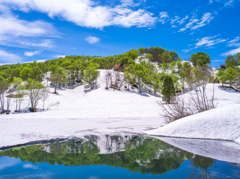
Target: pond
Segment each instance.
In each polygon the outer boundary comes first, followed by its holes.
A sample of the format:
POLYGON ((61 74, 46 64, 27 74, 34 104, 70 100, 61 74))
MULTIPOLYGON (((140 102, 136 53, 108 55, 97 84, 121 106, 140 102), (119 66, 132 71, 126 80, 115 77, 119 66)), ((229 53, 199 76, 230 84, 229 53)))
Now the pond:
MULTIPOLYGON (((183 150, 163 141, 166 139, 153 138, 148 136, 130 135, 83 135, 80 137, 73 137, 67 140, 46 142, 31 144, 9 148, 0 149, 0 178, 22 178, 66 178, 97 179, 146 179, 160 178, 164 179, 207 178, 240 178, 240 167, 239 163, 228 161, 223 161, 213 158, 208 155, 212 155, 218 159, 217 153, 219 152, 223 155, 229 156, 227 160, 239 160, 232 155, 240 156, 240 148, 235 147, 236 151, 225 150, 225 155, 220 149, 213 150, 208 141, 204 141, 205 144, 210 147, 209 150, 205 147, 206 153, 208 157, 202 156, 183 150)), ((198 148, 192 144, 187 147, 191 150, 195 149, 196 152, 204 146, 203 142, 195 141, 200 144, 198 148)), ((179 140, 177 145, 187 146, 186 141, 182 142, 179 140)))

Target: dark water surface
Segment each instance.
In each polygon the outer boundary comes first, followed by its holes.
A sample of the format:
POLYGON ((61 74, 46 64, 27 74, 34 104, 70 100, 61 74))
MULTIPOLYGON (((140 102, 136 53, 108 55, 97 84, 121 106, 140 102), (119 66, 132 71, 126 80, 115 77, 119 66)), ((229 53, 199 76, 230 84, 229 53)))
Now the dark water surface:
POLYGON ((86 135, 80 138, 73 138, 68 140, 56 142, 47 142, 40 144, 31 145, 5 149, 0 151, 0 178, 45 178, 49 179, 54 178, 65 178, 96 179, 141 179, 145 178, 149 179, 158 178, 167 179, 204 178, 218 178, 222 179, 231 178, 240 178, 240 165, 236 163, 225 162, 214 159, 201 156, 185 151, 166 143, 158 139, 146 136, 130 135, 103 135, 99 136, 93 135, 86 135))

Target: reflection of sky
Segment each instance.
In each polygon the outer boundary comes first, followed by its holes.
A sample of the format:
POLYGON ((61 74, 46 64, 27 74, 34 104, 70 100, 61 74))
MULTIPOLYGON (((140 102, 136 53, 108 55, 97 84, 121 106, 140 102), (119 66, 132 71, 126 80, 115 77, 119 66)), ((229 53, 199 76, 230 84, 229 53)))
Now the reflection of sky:
POLYGON ((0 159, 0 171, 6 169, 7 169, 16 165, 20 163, 20 160, 13 159, 11 158, 4 157, 0 159))
MULTIPOLYGON (((73 167, 61 165, 50 165, 46 163, 39 163, 35 164, 20 161, 19 159, 15 159, 6 157, 2 157, 0 160, 0 179, 17 179, 38 178, 42 179, 61 178, 66 178, 97 179, 133 179, 153 179, 157 178, 166 179, 185 179, 189 174, 192 170, 193 166, 191 161, 185 161, 178 170, 172 170, 162 175, 155 175, 147 174, 143 175, 138 172, 132 172, 126 169, 117 167, 112 167, 104 165, 100 166, 81 166, 73 167)), ((212 167, 208 169, 211 176, 216 176, 221 179, 230 178, 237 178, 237 175, 240 170, 240 166, 234 166, 229 163, 225 162, 217 161, 212 167)))

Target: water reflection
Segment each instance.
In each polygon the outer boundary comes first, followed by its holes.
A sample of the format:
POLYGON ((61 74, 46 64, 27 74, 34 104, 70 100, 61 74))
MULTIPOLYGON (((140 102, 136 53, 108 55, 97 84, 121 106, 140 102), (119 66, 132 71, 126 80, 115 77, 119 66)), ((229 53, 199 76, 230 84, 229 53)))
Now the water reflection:
MULTIPOLYGON (((12 148, 0 152, 0 157, 12 157, 21 159, 24 163, 25 161, 33 164, 46 162, 51 165, 56 165, 74 166, 107 165, 113 167, 119 167, 124 168, 132 172, 139 172, 143 174, 161 175, 174 170, 178 170, 183 163, 187 161, 191 167, 188 171, 187 178, 217 178, 217 173, 213 168, 217 168, 216 160, 209 158, 200 156, 180 149, 155 138, 151 138, 146 136, 128 135, 105 135, 99 136, 91 135, 87 135, 80 138, 74 138, 61 142, 49 143, 12 148)), ((229 164, 233 165, 239 169, 239 164, 229 164)))

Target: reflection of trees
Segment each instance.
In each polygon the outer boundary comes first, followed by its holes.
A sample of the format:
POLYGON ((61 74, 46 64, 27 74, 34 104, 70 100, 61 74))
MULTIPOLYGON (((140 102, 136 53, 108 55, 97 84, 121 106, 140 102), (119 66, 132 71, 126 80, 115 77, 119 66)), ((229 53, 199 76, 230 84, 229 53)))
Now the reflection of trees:
POLYGON ((74 139, 63 142, 41 145, 34 145, 6 150, 0 152, 0 156, 7 156, 21 159, 22 161, 26 161, 34 163, 38 162, 39 163, 46 162, 52 165, 56 164, 60 165, 73 166, 100 165, 106 165, 114 167, 120 167, 125 168, 133 172, 140 172, 143 174, 149 173, 154 174, 162 174, 172 170, 177 170, 186 159, 193 161, 193 165, 207 170, 212 164, 212 160, 202 157, 196 156, 193 159, 193 154, 184 151, 163 142, 157 139, 144 136, 114 136, 106 135, 106 143, 104 147, 108 152, 108 154, 100 154, 100 149, 98 145, 99 138, 96 136, 85 136, 86 140, 80 139, 74 139))
POLYGON ((209 168, 214 164, 214 160, 210 158, 200 156, 196 155, 192 160, 193 166, 191 170, 192 172, 190 176, 189 174, 189 179, 195 178, 204 179, 216 178, 215 173, 212 173, 212 175, 208 169, 209 168))
POLYGON ((117 152, 121 151, 125 149, 125 145, 126 141, 129 141, 127 140, 131 137, 130 136, 126 136, 114 135, 115 136, 106 135, 106 150, 108 153, 117 152), (114 150, 115 148, 115 152, 114 150))
POLYGON ((87 157, 90 161, 91 163, 95 163, 94 162, 99 160, 101 158, 98 155, 100 151, 97 145, 96 146, 97 141, 94 136, 91 136, 89 140, 90 141, 85 142, 84 145, 84 151, 87 157))

